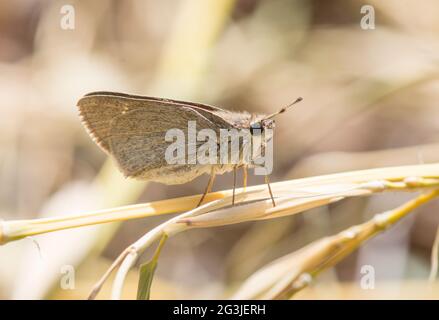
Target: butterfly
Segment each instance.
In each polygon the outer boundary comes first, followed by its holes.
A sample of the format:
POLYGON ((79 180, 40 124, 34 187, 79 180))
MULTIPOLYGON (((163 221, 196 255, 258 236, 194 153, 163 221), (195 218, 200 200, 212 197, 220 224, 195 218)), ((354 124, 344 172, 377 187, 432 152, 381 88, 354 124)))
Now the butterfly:
MULTIPOLYGON (((237 161, 231 163, 220 161, 213 163, 194 163, 180 160, 185 160, 206 143, 197 139, 190 141, 185 141, 185 149, 193 151, 185 153, 184 158, 172 163, 166 157, 171 143, 166 136, 171 130, 178 130, 185 134, 189 133, 188 123, 193 123, 202 130, 209 130, 221 138, 221 130, 247 130, 252 138, 259 138, 260 145, 259 152, 263 152, 272 136, 267 139, 261 139, 268 131, 272 132, 274 128, 274 117, 284 112, 303 98, 298 97, 293 103, 270 115, 256 114, 245 112, 234 112, 206 104, 112 92, 99 91, 87 94, 79 100, 77 104, 82 122, 91 137, 103 151, 110 155, 114 159, 122 173, 127 177, 143 180, 155 181, 167 184, 181 184, 186 183, 204 174, 209 174, 210 178, 204 192, 199 201, 198 206, 202 203, 206 195, 211 191, 216 175, 234 171, 233 205, 235 201, 236 170, 242 167, 244 171, 244 187, 247 182, 247 168, 256 166, 255 161, 250 161, 241 155, 246 143, 241 143, 238 148, 237 161)), ((265 176, 273 206, 275 202, 268 179, 268 175, 265 176)), ((226 141, 220 139, 219 143, 225 143, 231 147, 231 142, 228 136, 226 141)))

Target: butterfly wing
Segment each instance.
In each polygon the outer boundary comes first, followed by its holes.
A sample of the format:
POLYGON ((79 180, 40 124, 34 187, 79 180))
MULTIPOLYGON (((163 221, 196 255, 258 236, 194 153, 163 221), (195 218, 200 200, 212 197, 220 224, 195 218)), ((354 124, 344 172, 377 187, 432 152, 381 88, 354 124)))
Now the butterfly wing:
MULTIPOLYGON (((78 103, 79 110, 86 128, 97 144, 105 151, 113 156, 122 172, 127 176, 142 179, 148 179, 170 184, 187 182, 211 169, 198 165, 180 164, 168 164, 165 158, 165 152, 170 143, 165 142, 166 132, 171 129, 181 129, 187 138, 188 121, 196 121, 197 130, 208 128, 218 132, 220 128, 231 128, 232 124, 216 114, 216 110, 224 113, 224 110, 214 107, 180 101, 120 94, 98 92, 84 97, 78 103)), ((203 142, 196 142, 195 150, 203 142)))
POLYGON ((204 104, 195 103, 169 99, 132 95, 122 93, 108 92, 103 91, 99 92, 93 92, 86 95, 78 101, 79 114, 86 129, 92 138, 105 152, 110 153, 108 142, 110 126, 111 121, 118 116, 133 110, 140 109, 152 109, 158 106, 172 106, 176 109, 183 107, 192 107, 206 118, 215 123, 222 128, 228 128, 233 125, 218 114, 227 114, 228 112, 220 108, 204 104))

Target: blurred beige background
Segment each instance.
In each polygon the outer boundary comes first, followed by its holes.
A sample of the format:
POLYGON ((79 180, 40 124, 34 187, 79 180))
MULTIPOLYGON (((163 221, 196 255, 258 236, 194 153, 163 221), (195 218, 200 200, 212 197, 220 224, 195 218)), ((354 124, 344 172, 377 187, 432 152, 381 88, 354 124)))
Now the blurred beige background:
MULTIPOLYGON (((0 218, 6 220, 62 215, 137 202, 143 202, 201 193, 207 181, 205 176, 183 186, 167 186, 155 183, 143 184, 124 180, 92 141, 83 128, 77 115, 76 102, 85 93, 96 90, 108 90, 197 101, 217 105, 228 109, 270 113, 301 96, 305 101, 277 120, 275 143, 275 166, 271 181, 374 167, 436 162, 439 158, 439 49, 439 2, 431 0, 377 1, 269 0, 188 0, 66 1, 4 0, 0 3, 0 218), (366 4, 375 8, 375 29, 361 29, 361 7, 366 4), (74 27, 65 29, 66 10, 72 9, 74 27)), ((164 248, 153 287, 152 298, 224 298, 255 270, 277 257, 295 250, 315 239, 341 230, 401 203, 413 195, 387 194, 369 198, 348 200, 335 205, 292 217, 188 232, 171 239, 164 248)), ((82 299, 121 250, 168 216, 65 231, 23 240, 0 247, 0 298, 7 299, 82 299), (63 289, 61 283, 65 266, 72 266, 75 273, 74 288, 63 289)), ((305 298, 439 298, 438 291, 428 291, 429 256, 439 219, 437 203, 430 203, 418 213, 367 244, 301 294, 305 298), (373 265, 376 277, 375 290, 360 290, 361 269, 365 265, 373 265)), ((125 298, 134 298, 138 274, 134 271, 130 274, 125 298)), ((231 174, 217 178, 214 190, 231 188, 231 174)), ((250 175, 250 184, 262 183, 261 178, 250 175)), ((100 297, 108 297, 108 284, 100 297)), ((141 260, 149 258, 149 251, 141 260)))

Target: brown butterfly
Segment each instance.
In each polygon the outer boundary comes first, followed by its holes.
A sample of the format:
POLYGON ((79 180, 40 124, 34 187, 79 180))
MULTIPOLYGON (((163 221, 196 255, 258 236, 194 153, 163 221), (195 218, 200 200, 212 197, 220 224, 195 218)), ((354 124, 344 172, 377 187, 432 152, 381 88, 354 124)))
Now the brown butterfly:
MULTIPOLYGON (((303 99, 299 97, 291 104, 277 112, 270 115, 257 115, 244 112, 238 113, 225 110, 211 105, 175 100, 141 96, 112 92, 92 92, 79 99, 78 106, 81 118, 88 132, 92 138, 105 152, 113 157, 122 173, 127 177, 138 179, 155 181, 167 184, 182 184, 188 182, 205 173, 210 174, 209 182, 198 204, 202 203, 205 197, 211 190, 216 175, 231 171, 234 173, 233 204, 235 199, 236 171, 239 167, 244 169, 244 187, 247 180, 247 167, 254 167, 254 163, 247 161, 241 156, 237 163, 193 164, 184 163, 170 164, 166 159, 165 155, 170 143, 166 141, 165 136, 168 131, 176 128, 187 134, 189 121, 195 121, 197 128, 204 129, 210 129, 219 135, 221 129, 247 129, 252 136, 263 134, 265 129, 274 129, 274 122, 273 117, 284 112, 290 107, 303 99)), ((194 151, 202 145, 203 141, 192 141, 194 151)), ((275 203, 267 175, 265 177, 273 204, 275 203)))

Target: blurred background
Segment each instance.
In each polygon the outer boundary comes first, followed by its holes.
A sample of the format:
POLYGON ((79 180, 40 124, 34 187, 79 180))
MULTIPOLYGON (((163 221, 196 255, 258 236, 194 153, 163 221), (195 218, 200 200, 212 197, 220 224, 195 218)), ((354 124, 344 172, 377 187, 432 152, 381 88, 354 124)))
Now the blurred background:
MULTIPOLYGON (((0 220, 11 220, 59 216, 138 202, 144 202, 202 193, 209 177, 201 177, 181 187, 125 180, 85 131, 78 116, 76 102, 86 93, 97 90, 107 90, 204 102, 232 110, 272 113, 301 95, 305 100, 276 121, 273 181, 375 167, 437 162, 439 158, 439 26, 437 1, 277 0, 126 0, 71 1, 1 0, 0 5, 0 220)), ((335 233, 403 203, 414 194, 387 194, 368 198, 352 199, 291 217, 208 229, 192 230, 169 240, 163 250, 152 290, 152 299, 200 299, 225 298, 258 268, 278 257, 298 249, 318 238, 335 233)), ((93 285, 123 249, 153 227, 170 217, 162 216, 58 232, 25 239, 0 247, 0 299, 84 299, 93 285), (74 270, 74 288, 62 288, 62 278, 69 269, 74 270)), ((385 233, 372 240, 336 267, 320 276, 314 284, 299 294, 297 298, 439 298, 439 292, 428 288, 431 248, 439 222, 438 203, 433 202, 385 233), (361 290, 361 267, 372 266, 375 272, 375 290, 361 290)), ((123 297, 135 299, 138 271, 132 270, 123 297)), ((213 190, 231 189, 233 176, 226 174, 217 179, 213 190)), ((108 298, 111 286, 106 284, 99 298, 108 298)), ((261 177, 249 175, 250 184, 262 184, 261 177)), ((151 256, 148 250, 140 260, 145 261, 151 256)))

